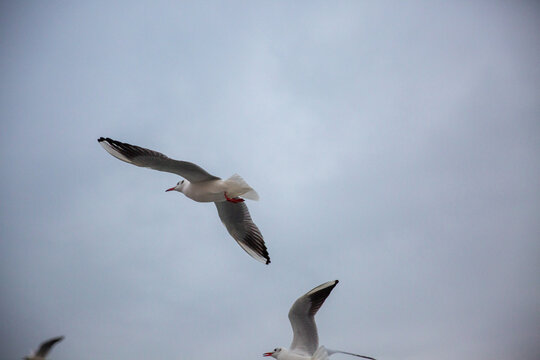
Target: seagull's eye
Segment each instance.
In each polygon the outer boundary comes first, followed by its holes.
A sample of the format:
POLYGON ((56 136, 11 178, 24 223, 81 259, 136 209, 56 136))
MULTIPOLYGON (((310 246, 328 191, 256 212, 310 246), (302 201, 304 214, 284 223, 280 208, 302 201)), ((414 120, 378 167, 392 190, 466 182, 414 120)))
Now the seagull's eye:
POLYGON ((275 347, 274 352, 277 352, 279 350, 276 348, 275 347))
POLYGON ((182 180, 181 183, 184 183, 184 180, 182 180))

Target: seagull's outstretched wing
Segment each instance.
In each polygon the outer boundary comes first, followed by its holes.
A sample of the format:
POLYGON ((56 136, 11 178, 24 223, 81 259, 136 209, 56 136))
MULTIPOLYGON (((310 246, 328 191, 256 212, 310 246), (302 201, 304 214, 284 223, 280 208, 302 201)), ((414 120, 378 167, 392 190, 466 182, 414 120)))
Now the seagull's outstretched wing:
POLYGON ((128 163, 141 167, 145 167, 160 171, 173 173, 183 177, 192 183, 218 179, 220 178, 210 174, 205 170, 196 164, 189 162, 176 160, 169 158, 163 154, 152 150, 114 140, 109 138, 100 137, 98 141, 104 148, 108 152, 115 157, 128 163))
POLYGON ((340 353, 353 356, 362 358, 370 360, 376 360, 375 358, 367 356, 361 355, 343 351, 337 350, 326 349, 329 356, 335 353, 340 353))
POLYGON ((338 350, 334 350, 328 349, 323 346, 320 346, 314 354, 312 358, 314 359, 312 360, 328 360, 331 355, 336 353, 340 353, 353 356, 362 358, 370 360, 375 360, 377 359, 371 357, 352 353, 338 350))
POLYGON ((257 260, 266 264, 270 264, 270 258, 261 232, 252 220, 247 207, 244 202, 235 203, 227 201, 215 202, 220 219, 227 229, 229 233, 247 253, 257 260))
POLYGON ((293 331, 293 340, 290 347, 291 351, 308 356, 312 356, 318 348, 318 333, 314 317, 334 287, 338 284, 338 280, 327 282, 316 287, 297 299, 291 308, 288 315, 293 331))
POLYGON ((58 342, 62 341, 64 338, 64 336, 57 336, 59 337, 52 338, 42 343, 37 351, 36 350, 35 356, 38 357, 45 358, 50 351, 53 346, 58 342))

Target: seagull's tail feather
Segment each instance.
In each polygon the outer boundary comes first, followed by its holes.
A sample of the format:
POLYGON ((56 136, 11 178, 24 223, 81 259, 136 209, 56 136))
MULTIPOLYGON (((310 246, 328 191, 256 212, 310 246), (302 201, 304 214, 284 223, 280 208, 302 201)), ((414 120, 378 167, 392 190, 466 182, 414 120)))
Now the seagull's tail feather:
MULTIPOLYGON (((326 349, 325 350, 329 356, 335 353, 340 353, 353 356, 371 360, 376 360, 375 358, 367 356, 361 355, 343 351, 338 350, 326 349)), ((321 347, 322 349, 322 346, 321 347)))
POLYGON ((259 196, 255 190, 249 186, 245 180, 238 174, 234 174, 229 178, 226 181, 231 188, 231 190, 227 192, 229 196, 234 197, 241 196, 248 199, 253 200, 259 200, 259 196))

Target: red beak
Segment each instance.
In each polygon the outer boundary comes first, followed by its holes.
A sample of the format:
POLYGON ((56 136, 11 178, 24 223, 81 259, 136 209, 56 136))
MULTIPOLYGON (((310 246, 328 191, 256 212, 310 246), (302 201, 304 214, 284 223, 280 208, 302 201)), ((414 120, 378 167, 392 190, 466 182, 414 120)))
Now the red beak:
POLYGON ((268 353, 264 353, 263 356, 263 357, 272 356, 273 352, 266 352, 268 353))
POLYGON ((164 191, 166 192, 175 190, 175 187, 171 187, 173 188, 170 188, 164 191))

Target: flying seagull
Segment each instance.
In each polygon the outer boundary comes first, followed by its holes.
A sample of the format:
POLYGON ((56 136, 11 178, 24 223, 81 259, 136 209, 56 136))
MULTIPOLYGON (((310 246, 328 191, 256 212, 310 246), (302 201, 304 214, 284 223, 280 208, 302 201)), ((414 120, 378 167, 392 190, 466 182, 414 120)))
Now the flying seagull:
POLYGON ((32 355, 24 357, 23 359, 26 360, 45 360, 52 347, 57 343, 63 340, 65 336, 57 336, 59 337, 52 338, 42 343, 37 351, 35 351, 32 355))
POLYGON ((279 360, 327 360, 329 356, 335 353, 340 353, 372 360, 376 360, 374 358, 337 350, 331 350, 319 345, 318 334, 314 317, 334 287, 338 284, 338 280, 327 282, 316 287, 297 299, 290 309, 288 316, 292 326, 293 332, 293 340, 289 349, 279 347, 270 352, 264 353, 263 356, 270 356, 279 360))
POLYGON ((109 138, 100 137, 98 141, 106 151, 118 159, 137 166, 150 168, 155 170, 173 173, 181 176, 185 179, 180 181, 174 186, 165 191, 179 191, 189 198, 198 202, 214 202, 219 216, 229 233, 248 254, 257 260, 267 264, 271 261, 262 234, 253 221, 242 197, 253 200, 258 200, 258 194, 236 173, 226 180, 210 174, 198 165, 190 162, 171 159, 163 154, 152 150, 114 140, 109 138))

